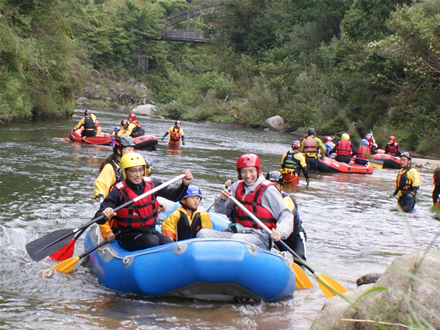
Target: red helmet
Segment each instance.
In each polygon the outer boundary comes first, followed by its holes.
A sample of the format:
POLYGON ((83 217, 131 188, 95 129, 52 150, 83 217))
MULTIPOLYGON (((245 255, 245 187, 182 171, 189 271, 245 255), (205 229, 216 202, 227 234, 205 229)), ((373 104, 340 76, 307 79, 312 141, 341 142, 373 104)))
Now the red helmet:
POLYGON ((330 142, 333 140, 332 137, 328 136, 325 136, 324 139, 324 143, 331 141, 330 142))
POLYGON ((92 113, 91 110, 87 109, 86 109, 84 113, 86 116, 91 114, 92 113))
POLYGON ((373 143, 372 135, 369 133, 370 134, 366 134, 364 138, 370 143, 373 143))
POLYGON ((130 113, 128 117, 130 117, 128 118, 132 120, 131 121, 137 120, 136 119, 136 115, 132 113, 130 113))
POLYGON ((396 137, 395 136, 391 136, 390 135, 389 140, 393 142, 391 143, 396 143, 396 137))
POLYGON ((241 180, 241 176, 240 171, 241 168, 250 167, 256 167, 259 176, 261 173, 261 162, 258 156, 254 154, 245 154, 241 156, 240 156, 237 161, 237 167, 236 165, 238 175, 238 179, 241 180))

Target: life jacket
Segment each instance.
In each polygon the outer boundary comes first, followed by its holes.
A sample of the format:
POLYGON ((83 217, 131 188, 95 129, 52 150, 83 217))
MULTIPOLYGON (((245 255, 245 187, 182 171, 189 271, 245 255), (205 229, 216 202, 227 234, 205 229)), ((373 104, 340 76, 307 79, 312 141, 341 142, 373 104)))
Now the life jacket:
POLYGON ((87 130, 94 130, 96 129, 95 124, 95 122, 92 116, 87 116, 85 117, 84 118, 84 129, 87 130))
MULTIPOLYGON (((273 217, 269 210, 262 206, 261 201, 262 196, 265 190, 270 186, 274 186, 274 183, 268 180, 265 180, 257 186, 255 190, 251 193, 245 196, 244 195, 244 184, 242 180, 238 185, 236 192, 236 197, 243 205, 246 208, 258 218, 270 229, 276 229, 277 221, 273 217)), ((235 222, 239 223, 245 227, 252 228, 256 228, 261 229, 246 213, 237 206, 235 209, 235 222)))
POLYGON ((406 168, 401 170, 398 174, 396 180, 396 186, 398 189, 399 190, 403 191, 412 189, 412 185, 413 183, 411 179, 409 178, 408 177, 408 172, 413 168, 410 166, 406 168))
POLYGON ((137 137, 145 134, 145 130, 141 127, 139 126, 135 126, 132 131, 131 136, 133 137, 137 137))
POLYGON ((299 166, 300 168, 300 161, 294 156, 299 152, 288 151, 286 154, 286 156, 283 163, 284 167, 287 168, 294 169, 296 173, 300 172, 299 166))
POLYGON ((173 141, 178 142, 180 138, 180 129, 175 127, 173 127, 173 130, 170 135, 170 139, 173 141))
POLYGON ((298 210, 298 205, 296 201, 292 195, 282 191, 281 194, 283 198, 285 197, 289 197, 293 202, 295 206, 294 221, 294 232, 298 232, 297 226, 298 228, 302 223, 302 219, 301 221, 300 216, 298 210))
POLYGON ((398 144, 396 143, 392 143, 394 144, 387 144, 386 151, 386 153, 389 153, 395 155, 393 154, 398 154, 398 144))
POLYGON ((351 143, 348 141, 339 141, 336 147, 336 152, 338 155, 345 156, 349 156, 352 154, 352 150, 351 143))
POLYGON ((364 159, 368 159, 370 154, 370 150, 368 146, 362 145, 357 149, 356 153, 356 157, 359 158, 364 159))
MULTIPOLYGON (((150 195, 118 211, 116 216, 114 218, 114 223, 121 227, 128 228, 139 228, 153 226, 155 223, 156 218, 158 214, 159 204, 157 200, 153 195, 150 195)), ((124 199, 124 203, 134 199, 134 198, 138 197, 131 188, 127 186, 126 182, 123 180, 116 184, 114 189, 118 189, 124 199)), ((145 184, 144 193, 149 191, 154 188, 153 178, 148 177, 142 177, 145 184)))
MULTIPOLYGON (((115 172, 116 180, 116 184, 120 182, 123 178, 120 166, 120 162, 116 159, 114 159, 108 162, 113 168, 115 172)), ((112 190, 114 186, 112 186, 109 191, 111 191, 112 190)))
POLYGON ((139 121, 135 120, 131 122, 136 125, 136 126, 140 128, 141 127, 142 127, 139 121))
POLYGON ((196 210, 191 225, 189 223, 188 217, 186 213, 181 211, 180 212, 180 219, 177 224, 176 233, 177 239, 178 241, 196 237, 197 232, 201 229, 202 224, 201 219, 201 212, 200 210, 196 210))
POLYGON ((440 186, 440 167, 437 167, 434 171, 433 175, 434 185, 440 186))
POLYGON ((317 144, 313 136, 309 137, 307 137, 304 141, 304 147, 303 151, 306 153, 306 157, 312 157, 317 158, 318 148, 317 144))

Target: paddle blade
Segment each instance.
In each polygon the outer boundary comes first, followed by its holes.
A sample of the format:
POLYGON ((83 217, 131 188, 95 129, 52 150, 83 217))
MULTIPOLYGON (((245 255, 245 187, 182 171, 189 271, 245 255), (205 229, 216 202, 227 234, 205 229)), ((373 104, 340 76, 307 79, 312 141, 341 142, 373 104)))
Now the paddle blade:
POLYGON ((54 253, 53 253, 49 256, 52 260, 57 261, 62 261, 72 257, 74 252, 74 246, 76 239, 74 238, 72 239, 71 239, 69 243, 60 250, 54 253))
POLYGON ((297 264, 293 262, 292 261, 291 266, 291 267, 295 275, 296 283, 296 289, 305 289, 313 287, 312 283, 301 267, 297 264))
POLYGON ((68 244, 74 234, 74 229, 62 229, 50 233, 31 242, 26 245, 27 252, 31 258, 35 261, 39 261, 52 254, 58 251, 62 248, 68 244))
POLYGON ((338 282, 327 276, 318 274, 314 274, 317 278, 319 286, 321 290, 326 298, 330 298, 338 294, 341 294, 347 292, 348 290, 338 282))
POLYGON ((70 258, 59 263, 51 268, 52 269, 56 270, 63 273, 68 273, 72 272, 77 263, 80 259, 79 257, 73 257, 75 258, 70 258))
POLYGON ((382 169, 383 167, 383 163, 381 164, 373 162, 370 161, 370 164, 375 168, 377 168, 382 169))

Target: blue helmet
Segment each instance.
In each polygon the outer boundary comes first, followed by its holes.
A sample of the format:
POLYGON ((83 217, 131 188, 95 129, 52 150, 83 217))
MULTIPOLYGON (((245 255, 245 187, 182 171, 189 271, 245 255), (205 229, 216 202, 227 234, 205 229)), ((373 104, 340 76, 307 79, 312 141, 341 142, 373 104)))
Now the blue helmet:
POLYGON ((183 198, 189 197, 192 196, 199 196, 201 200, 202 199, 202 195, 201 190, 197 187, 193 185, 189 185, 185 194, 183 198))
POLYGON ((121 127, 119 126, 115 126, 114 129, 115 132, 119 132, 121 129, 121 127))
POLYGON ((365 139, 361 139, 360 144, 366 146, 370 145, 369 144, 369 142, 365 139))

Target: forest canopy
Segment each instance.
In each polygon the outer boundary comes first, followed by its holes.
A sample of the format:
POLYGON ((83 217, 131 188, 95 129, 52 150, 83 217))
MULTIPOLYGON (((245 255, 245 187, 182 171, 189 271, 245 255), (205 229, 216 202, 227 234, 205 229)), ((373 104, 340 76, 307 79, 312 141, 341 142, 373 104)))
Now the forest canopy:
MULTIPOLYGON (((378 142, 384 145, 389 135, 394 135, 405 148, 424 153, 440 153, 439 103, 440 55, 440 0, 413 1, 395 0, 231 0, 227 1, 141 0, 82 0, 72 1, 38 0, 0 0, 0 122, 69 116, 73 112, 76 97, 92 82, 99 80, 109 85, 133 77, 149 87, 149 98, 159 105, 160 114, 175 119, 223 122, 233 122, 254 127, 262 127, 267 118, 276 115, 283 116, 287 129, 294 130, 315 127, 320 135, 338 135, 348 132, 358 140, 368 132, 373 131, 378 142), (206 4, 198 17, 198 29, 211 40, 208 44, 161 41, 161 31, 165 29, 165 17, 206 4)), ((184 20, 173 28, 185 30, 186 24, 184 20)))

